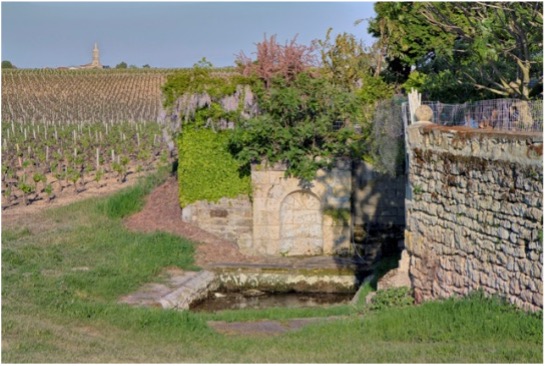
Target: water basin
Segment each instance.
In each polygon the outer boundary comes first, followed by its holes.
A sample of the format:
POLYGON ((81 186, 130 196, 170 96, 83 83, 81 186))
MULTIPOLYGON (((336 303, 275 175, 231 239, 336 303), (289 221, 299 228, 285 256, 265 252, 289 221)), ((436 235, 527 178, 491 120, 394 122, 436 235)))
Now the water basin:
POLYGON ((262 309, 275 307, 290 308, 316 307, 333 305, 337 304, 340 305, 349 303, 353 297, 355 293, 316 293, 294 292, 269 292, 254 290, 252 291, 235 291, 225 292, 221 291, 212 293, 205 299, 190 305, 190 310, 198 312, 212 312, 224 310, 257 309, 262 309))

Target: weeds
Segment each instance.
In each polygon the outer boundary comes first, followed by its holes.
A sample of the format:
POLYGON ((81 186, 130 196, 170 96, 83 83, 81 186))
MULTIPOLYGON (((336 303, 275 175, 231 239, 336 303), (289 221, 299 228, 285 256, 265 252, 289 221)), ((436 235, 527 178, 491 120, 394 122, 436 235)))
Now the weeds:
POLYGON ((411 295, 411 289, 404 287, 394 288, 378 291, 373 298, 372 302, 369 306, 369 310, 380 310, 393 307, 404 307, 408 306, 413 305, 414 301, 413 297, 411 295))

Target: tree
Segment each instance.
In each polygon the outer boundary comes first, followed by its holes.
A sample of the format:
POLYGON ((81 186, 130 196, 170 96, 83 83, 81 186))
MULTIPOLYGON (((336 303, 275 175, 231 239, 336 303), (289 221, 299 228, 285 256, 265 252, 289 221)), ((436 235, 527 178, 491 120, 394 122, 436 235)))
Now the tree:
POLYGON ((291 41, 283 46, 276 41, 276 36, 272 36, 268 39, 264 36, 263 42, 257 43, 256 61, 254 61, 242 52, 237 55, 236 62, 242 74, 246 76, 257 75, 264 83, 267 89, 270 87, 272 79, 279 76, 290 82, 294 81, 298 74, 306 70, 316 64, 316 58, 314 54, 315 47, 296 43, 297 35, 291 41))
POLYGON ((329 41, 332 29, 331 27, 326 34, 326 39, 317 42, 321 49, 322 71, 336 83, 344 86, 351 90, 357 88, 362 77, 362 74, 367 72, 371 69, 370 64, 370 57, 365 51, 362 43, 357 41, 354 35, 345 33, 337 35, 333 44, 329 41))
POLYGON ((373 6, 377 16, 370 21, 368 30, 374 37, 378 38, 376 45, 387 59, 387 66, 383 74, 387 81, 401 84, 408 78, 412 67, 418 67, 422 64, 429 63, 436 53, 442 53, 449 52, 450 46, 453 42, 453 37, 437 28, 428 26, 419 15, 419 9, 422 5, 421 3, 401 2, 378 2, 373 6))
POLYGON ((230 150, 240 162, 243 171, 247 171, 250 163, 265 161, 271 163, 282 162, 287 164, 286 174, 308 181, 312 180, 319 168, 328 166, 336 156, 350 156, 357 137, 350 125, 350 120, 358 113, 359 101, 355 95, 332 83, 323 76, 319 78, 308 71, 299 73, 291 82, 279 76, 271 80, 270 87, 263 93, 258 93, 260 111, 260 115, 237 125, 230 141, 230 150))
POLYGON ((456 83, 461 86, 460 98, 468 98, 468 85, 474 89, 476 96, 489 97, 493 96, 516 97, 524 99, 530 99, 542 87, 542 58, 543 48, 542 37, 543 31, 542 20, 543 6, 542 2, 436 2, 434 3, 377 3, 375 7, 377 16, 370 24, 369 31, 383 42, 389 63, 395 61, 403 66, 405 79, 409 77, 409 68, 414 67, 416 71, 426 74, 425 89, 432 85, 432 91, 441 91, 443 82, 456 83))
POLYGON ((115 66, 117 67, 114 68, 119 69, 127 69, 128 67, 127 63, 122 61, 122 62, 115 66))
POLYGON ((1 68, 4 69, 16 69, 16 66, 11 63, 11 62, 7 60, 3 60, 5 61, 2 61, 1 68))
POLYGON ((152 67, 148 64, 146 64, 141 67, 143 68, 150 68, 152 67))

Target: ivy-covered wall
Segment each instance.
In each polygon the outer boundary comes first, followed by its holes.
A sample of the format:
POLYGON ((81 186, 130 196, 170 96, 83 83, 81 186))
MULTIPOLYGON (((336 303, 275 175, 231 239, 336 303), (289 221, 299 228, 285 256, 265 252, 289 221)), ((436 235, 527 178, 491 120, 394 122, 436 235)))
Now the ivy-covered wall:
POLYGON ((182 208, 198 200, 206 200, 210 202, 216 202, 223 197, 234 198, 242 194, 250 195, 251 191, 250 176, 241 176, 239 172, 239 164, 232 156, 227 149, 230 130, 216 132, 207 128, 201 129, 187 126, 178 138, 179 163, 178 167, 179 187, 179 198, 182 208))

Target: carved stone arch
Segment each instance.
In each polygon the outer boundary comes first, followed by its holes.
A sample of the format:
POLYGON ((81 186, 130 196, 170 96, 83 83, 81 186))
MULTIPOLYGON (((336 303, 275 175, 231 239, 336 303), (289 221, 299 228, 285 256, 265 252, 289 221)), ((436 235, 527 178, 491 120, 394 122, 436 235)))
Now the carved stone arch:
POLYGON ((323 253, 323 241, 322 220, 321 203, 318 197, 312 193, 307 191, 295 191, 286 196, 282 202, 280 208, 280 246, 279 250, 281 254, 294 256, 301 255, 319 255, 323 253))

